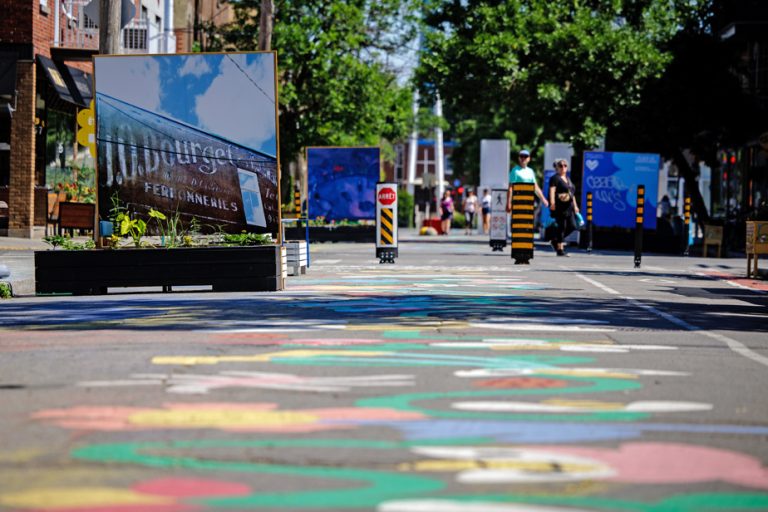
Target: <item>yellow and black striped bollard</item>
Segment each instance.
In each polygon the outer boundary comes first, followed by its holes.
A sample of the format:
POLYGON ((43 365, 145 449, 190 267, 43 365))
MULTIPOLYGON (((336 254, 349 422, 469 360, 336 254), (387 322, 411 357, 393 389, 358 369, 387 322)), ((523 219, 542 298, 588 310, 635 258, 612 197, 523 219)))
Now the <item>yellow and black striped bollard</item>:
POLYGON ((587 253, 591 253, 593 248, 593 192, 588 192, 586 196, 587 208, 587 228, 588 238, 587 253))
POLYGON ((683 255, 688 256, 690 248, 689 243, 690 234, 691 204, 691 200, 690 196, 686 196, 684 200, 684 226, 682 231, 683 241, 683 255))
POLYGON ((534 246, 533 241, 534 203, 534 191, 535 185, 531 183, 513 183, 512 189, 511 234, 512 238, 511 245, 511 256, 515 260, 515 264, 528 264, 533 257, 534 246))
POLYGON ((645 195, 645 187, 642 185, 638 185, 637 194, 636 219, 635 238, 634 268, 640 268, 642 255, 643 233, 643 224, 645 195))
POLYGON ((376 256, 380 259, 380 263, 394 263, 395 259, 398 255, 397 216, 397 191, 396 184, 392 183, 378 183, 376 186, 376 256))
POLYGON ((298 217, 302 216, 301 215, 301 193, 299 188, 296 188, 294 192, 294 210, 298 217))

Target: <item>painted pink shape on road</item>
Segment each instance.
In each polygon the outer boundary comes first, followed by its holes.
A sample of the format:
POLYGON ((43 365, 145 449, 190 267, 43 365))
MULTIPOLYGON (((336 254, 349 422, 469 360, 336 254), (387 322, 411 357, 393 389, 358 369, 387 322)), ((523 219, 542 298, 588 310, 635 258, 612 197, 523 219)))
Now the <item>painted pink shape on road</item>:
POLYGON ((140 483, 132 487, 134 490, 141 493, 162 496, 181 498, 227 496, 248 496, 251 492, 251 488, 244 484, 209 479, 189 478, 160 478, 140 483))
MULTIPOLYGON (((641 484, 675 484, 714 481, 721 481, 752 488, 768 489, 768 468, 764 467, 760 461, 750 456, 730 451, 694 445, 663 443, 626 443, 617 450, 600 448, 574 447, 555 447, 554 452, 595 459, 608 465, 618 473, 609 480, 641 484)), ((553 446, 539 447, 552 451, 553 446)))

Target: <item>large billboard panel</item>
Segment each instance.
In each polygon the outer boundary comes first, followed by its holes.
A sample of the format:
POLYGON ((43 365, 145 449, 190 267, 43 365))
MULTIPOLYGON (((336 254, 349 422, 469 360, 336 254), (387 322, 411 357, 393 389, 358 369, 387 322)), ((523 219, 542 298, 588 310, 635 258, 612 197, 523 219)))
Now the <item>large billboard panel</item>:
POLYGON ((228 231, 279 232, 279 180, 277 158, 277 123, 275 69, 276 61, 274 52, 248 53, 118 56, 99 56, 94 58, 96 105, 97 152, 99 176, 99 214, 104 219, 108 218, 114 195, 133 212, 144 214, 152 208, 171 214, 178 212, 185 223, 195 218, 203 224, 220 226, 228 231))
POLYGON ((656 221, 658 178, 661 163, 659 154, 651 154, 607 152, 584 152, 584 159, 582 197, 580 206, 586 205, 586 193, 593 192, 593 222, 596 227, 610 227, 634 228, 636 224, 637 185, 645 185, 644 228, 649 229, 656 229, 656 221))
POLYGON ((380 179, 380 149, 376 147, 309 147, 307 151, 308 217, 315 219, 322 217, 326 220, 375 220, 375 188, 380 179))

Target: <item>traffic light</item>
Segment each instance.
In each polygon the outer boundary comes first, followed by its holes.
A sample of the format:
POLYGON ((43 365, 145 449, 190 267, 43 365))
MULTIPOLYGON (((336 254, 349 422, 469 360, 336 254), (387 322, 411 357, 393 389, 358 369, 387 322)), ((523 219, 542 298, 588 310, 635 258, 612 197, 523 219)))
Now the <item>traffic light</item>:
POLYGON ((464 187, 463 186, 459 186, 457 189, 457 191, 458 195, 462 195, 464 191, 464 187))

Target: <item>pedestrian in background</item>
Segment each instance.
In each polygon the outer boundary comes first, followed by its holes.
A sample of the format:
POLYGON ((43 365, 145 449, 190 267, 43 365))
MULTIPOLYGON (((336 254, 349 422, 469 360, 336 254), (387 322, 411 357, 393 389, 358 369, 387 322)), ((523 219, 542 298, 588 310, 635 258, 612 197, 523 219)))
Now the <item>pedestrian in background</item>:
POLYGON ((482 210, 483 234, 489 234, 490 224, 490 219, 492 199, 489 189, 484 189, 483 196, 481 202, 482 210))
POLYGON ((513 190, 512 185, 515 183, 530 183, 534 184, 534 189, 535 193, 545 207, 550 205, 536 181, 536 177, 533 169, 528 166, 530 159, 530 152, 524 148, 518 154, 518 164, 509 171, 509 182, 507 202, 507 212, 511 212, 513 190))
POLYGON ((558 256, 569 256, 565 251, 565 238, 577 228, 575 216, 580 212, 575 198, 575 187, 568 175, 568 162, 563 159, 559 159, 555 161, 556 174, 549 180, 549 207, 556 226, 551 243, 558 256))
POLYGON ((474 225, 475 220, 475 216, 478 205, 478 199, 474 191, 469 191, 468 196, 464 199, 463 206, 464 213, 466 221, 465 234, 471 235, 474 225))
POLYGON ((440 203, 441 213, 441 230, 443 235, 448 235, 450 231, 452 219, 453 218, 454 206, 450 191, 446 190, 440 203))

